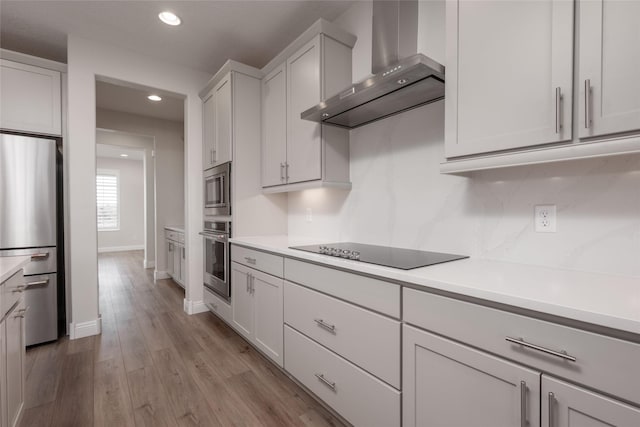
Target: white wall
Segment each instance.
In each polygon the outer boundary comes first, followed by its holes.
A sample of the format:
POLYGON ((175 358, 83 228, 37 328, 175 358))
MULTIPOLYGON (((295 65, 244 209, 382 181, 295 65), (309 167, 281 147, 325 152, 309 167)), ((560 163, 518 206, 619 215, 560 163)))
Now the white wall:
POLYGON ((98 231, 98 252, 104 252, 113 250, 136 249, 144 249, 144 169, 142 160, 129 160, 104 157, 98 157, 96 164, 98 171, 102 169, 118 171, 119 183, 119 229, 111 231, 98 231))
POLYGON ((153 59, 140 54, 86 39, 70 34, 68 38, 68 138, 66 146, 67 170, 69 181, 69 230, 71 298, 71 315, 70 336, 74 338, 100 333, 100 321, 98 309, 97 256, 97 233, 95 229, 96 208, 95 203, 95 131, 96 127, 95 106, 95 76, 102 76, 136 84, 164 89, 185 96, 185 168, 188 172, 186 176, 185 228, 186 250, 190 260, 187 274, 185 307, 195 307, 202 299, 202 243, 197 233, 201 227, 202 215, 201 198, 202 184, 201 179, 202 113, 198 92, 211 76, 207 74, 153 59))
POLYGON ((97 129, 96 134, 96 142, 99 144, 137 148, 144 150, 144 157, 143 166, 146 183, 144 188, 145 194, 144 214, 145 218, 144 243, 144 255, 143 266, 148 269, 155 266, 156 253, 155 201, 155 173, 154 158, 152 155, 154 148, 154 138, 149 136, 134 134, 111 130, 97 129))
POLYGON ((167 267, 164 233, 164 226, 184 226, 185 201, 183 123, 158 119, 127 113, 97 109, 97 127, 152 136, 155 143, 155 201, 156 207, 155 211, 156 261, 155 267, 157 272, 165 272, 167 267))
MULTIPOLYGON (((460 253, 486 258, 591 271, 640 276, 640 154, 478 172, 465 176, 440 175, 438 167, 444 156, 444 102, 438 102, 351 131, 350 143, 352 191, 318 190, 289 194, 289 234, 294 235, 460 253), (537 204, 556 204, 558 208, 558 230, 556 234, 536 233, 533 229, 533 206, 537 204), (305 222, 305 210, 309 206, 313 211, 313 223, 305 222)), ((359 20, 352 8, 336 21, 347 30, 359 36, 357 44, 370 37, 370 22, 364 13, 359 20)), ((354 77, 359 80, 355 70, 365 70, 365 64, 354 63, 354 77)), ((366 9, 366 3, 357 3, 354 7, 366 9)), ((354 61, 360 59, 366 55, 354 55, 354 61)))

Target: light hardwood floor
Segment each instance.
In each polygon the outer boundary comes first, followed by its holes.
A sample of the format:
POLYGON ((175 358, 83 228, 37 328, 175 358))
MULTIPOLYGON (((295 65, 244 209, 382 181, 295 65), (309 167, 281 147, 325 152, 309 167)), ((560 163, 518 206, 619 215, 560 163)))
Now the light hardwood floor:
POLYGON ((97 426, 339 426, 343 425, 214 315, 207 313, 189 316, 182 311, 184 291, 171 280, 152 281, 152 270, 142 269, 142 251, 105 254, 99 256, 100 305, 103 331, 101 335, 77 340, 62 339, 55 343, 28 349, 26 363, 26 404, 21 426, 25 427, 40 426, 80 427, 97 426))

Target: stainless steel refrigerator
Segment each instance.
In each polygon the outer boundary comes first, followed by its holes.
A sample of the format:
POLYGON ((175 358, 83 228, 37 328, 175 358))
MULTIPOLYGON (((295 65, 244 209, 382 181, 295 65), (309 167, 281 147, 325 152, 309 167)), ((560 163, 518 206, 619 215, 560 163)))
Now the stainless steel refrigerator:
POLYGON ((24 269, 26 287, 24 291, 25 305, 28 309, 25 315, 25 337, 27 346, 55 340, 59 337, 59 332, 64 332, 64 290, 62 248, 62 171, 61 139, 29 136, 1 132, 0 137, 0 256, 31 255, 31 261, 24 269))

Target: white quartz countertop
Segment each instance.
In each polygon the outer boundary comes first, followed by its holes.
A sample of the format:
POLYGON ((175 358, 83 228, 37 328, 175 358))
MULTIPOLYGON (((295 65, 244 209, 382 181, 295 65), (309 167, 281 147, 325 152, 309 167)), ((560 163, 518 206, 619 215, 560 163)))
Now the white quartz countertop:
POLYGON ((0 284, 7 280, 31 261, 31 256, 8 256, 6 257, 0 257, 0 284))
POLYGON ((290 249, 289 246, 324 243, 317 240, 291 238, 286 236, 231 238, 230 242, 257 249, 366 274, 406 284, 414 288, 435 289, 588 323, 640 335, 640 278, 569 270, 515 263, 471 258, 410 270, 401 270, 290 249))
POLYGON ((165 226, 164 228, 168 230, 179 232, 184 234, 184 227, 182 226, 165 226))

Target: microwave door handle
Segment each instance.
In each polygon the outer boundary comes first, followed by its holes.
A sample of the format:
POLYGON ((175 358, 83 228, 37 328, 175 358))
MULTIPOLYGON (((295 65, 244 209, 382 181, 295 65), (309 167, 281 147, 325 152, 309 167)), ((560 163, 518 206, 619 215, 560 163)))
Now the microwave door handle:
POLYGON ((225 206, 227 202, 226 200, 225 187, 225 177, 224 175, 220 175, 220 189, 219 187, 220 193, 220 205, 225 206))

